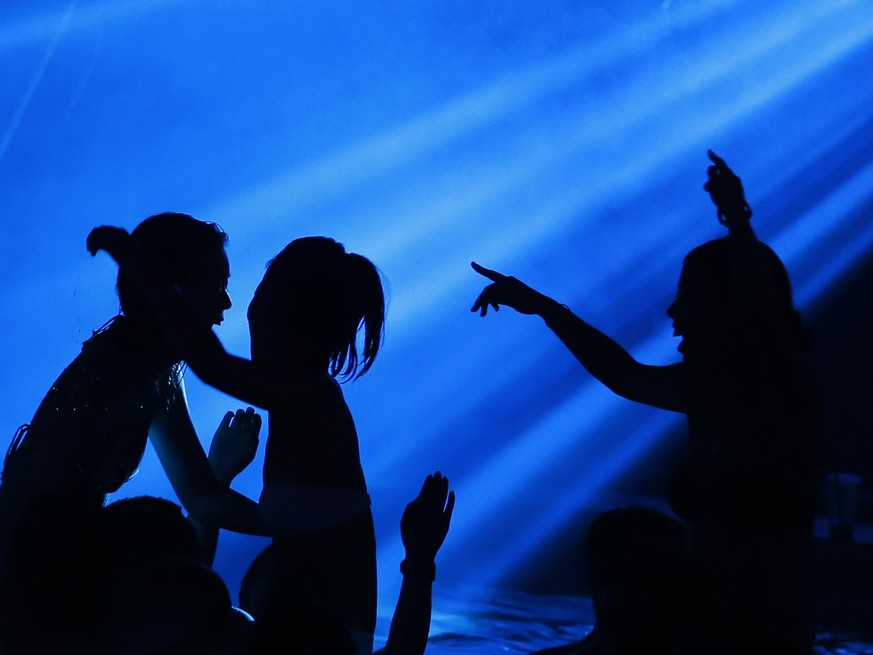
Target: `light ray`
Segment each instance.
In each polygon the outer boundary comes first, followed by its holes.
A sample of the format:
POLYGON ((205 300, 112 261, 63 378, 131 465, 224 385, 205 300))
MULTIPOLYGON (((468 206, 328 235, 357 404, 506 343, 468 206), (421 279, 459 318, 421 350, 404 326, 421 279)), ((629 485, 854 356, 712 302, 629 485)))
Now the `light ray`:
POLYGON ((0 141, 0 161, 1 163, 6 151, 16 132, 54 54, 61 39, 67 31, 79 0, 72 0, 69 4, 66 11, 54 28, 53 35, 44 55, 38 66, 36 71, 22 97, 0 141))

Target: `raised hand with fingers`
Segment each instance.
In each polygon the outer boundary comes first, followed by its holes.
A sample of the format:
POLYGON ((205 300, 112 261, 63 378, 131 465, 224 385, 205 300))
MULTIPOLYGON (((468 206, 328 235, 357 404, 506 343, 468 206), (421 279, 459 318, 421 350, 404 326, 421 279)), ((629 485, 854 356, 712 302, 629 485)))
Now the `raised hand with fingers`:
POLYGON ((718 211, 717 215, 720 222, 729 227, 734 223, 740 221, 748 221, 752 215, 752 211, 745 198, 741 180, 731 169, 722 158, 715 154, 712 150, 708 150, 708 156, 712 163, 707 169, 708 179, 704 186, 704 190, 708 192, 718 211))
POLYGON ((471 308, 471 312, 479 312, 481 316, 486 316, 489 306, 498 311, 500 305, 506 305, 523 314, 529 315, 542 313, 553 301, 543 294, 535 290, 514 277, 504 275, 496 271, 484 267, 475 262, 471 262, 472 268, 478 273, 491 280, 491 284, 487 285, 479 295, 471 308))
POLYGON ((432 589, 435 578, 435 558, 447 535, 455 503, 455 491, 449 491, 449 481, 438 471, 426 477, 418 494, 405 508, 400 523, 401 536, 407 557, 399 564, 403 579, 385 647, 376 651, 375 655, 424 655, 428 639, 432 606, 432 589))
POLYGON ((263 419, 251 406, 244 410, 240 408, 236 412, 228 411, 222 419, 213 437, 208 454, 209 461, 217 478, 227 485, 254 460, 259 444, 259 435, 263 419))
POLYGON ((400 522, 401 536, 406 552, 406 567, 432 567, 437 553, 444 541, 448 531, 455 503, 455 491, 449 491, 449 480, 438 471, 426 477, 417 497, 406 506, 400 522))

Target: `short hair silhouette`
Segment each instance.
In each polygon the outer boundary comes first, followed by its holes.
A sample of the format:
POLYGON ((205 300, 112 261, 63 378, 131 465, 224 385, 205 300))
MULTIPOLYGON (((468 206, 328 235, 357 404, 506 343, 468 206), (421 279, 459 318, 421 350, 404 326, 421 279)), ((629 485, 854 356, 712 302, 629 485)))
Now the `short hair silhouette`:
POLYGON ((147 495, 142 495, 115 500, 104 507, 101 514, 101 526, 109 553, 123 559, 146 557, 152 559, 162 557, 183 557, 197 560, 201 556, 195 528, 185 516, 180 505, 166 498, 147 495))

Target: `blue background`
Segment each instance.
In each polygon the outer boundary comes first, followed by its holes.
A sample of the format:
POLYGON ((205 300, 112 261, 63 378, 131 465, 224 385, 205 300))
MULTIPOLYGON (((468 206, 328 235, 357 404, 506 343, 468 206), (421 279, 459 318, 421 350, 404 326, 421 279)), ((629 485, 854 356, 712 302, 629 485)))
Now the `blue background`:
MULTIPOLYGON (((516 276, 572 307, 648 364, 678 360, 665 309, 674 295, 682 257, 692 246, 722 233, 703 187, 709 147, 724 156, 743 179, 759 235, 781 254, 794 281, 797 305, 846 349, 836 373, 865 380, 864 349, 832 326, 853 324, 862 308, 850 301, 839 319, 823 310, 865 265, 873 243, 873 84, 873 7, 869 1, 619 0, 613 2, 456 0, 289 2, 210 0, 4 1, 0 6, 0 249, 0 320, 4 326, 0 448, 29 419, 49 385, 93 330, 116 312, 115 267, 106 255, 91 259, 83 246, 90 227, 106 223, 129 227, 159 211, 180 211, 219 223, 230 235, 232 309, 217 333, 231 353, 248 354, 245 308, 269 258, 298 235, 329 235, 376 262, 389 283, 388 340, 372 371, 345 389, 358 426, 378 531, 381 617, 390 616, 399 582, 399 516, 427 473, 442 470, 459 496, 450 535, 438 558, 440 577, 478 586, 533 585, 561 544, 576 548, 574 531, 592 510, 639 497, 658 505, 662 479, 684 431, 681 417, 625 402, 594 383, 539 320, 506 310, 482 319, 468 310, 485 281, 470 269, 471 260, 516 276)), ((206 446, 221 415, 239 403, 187 375, 192 416, 206 446)), ((263 540, 223 532, 216 564, 232 590, 263 540)), ((140 472, 117 496, 147 493, 175 497, 150 448, 140 472)), ((233 486, 255 499, 260 492, 260 456, 233 486)), ((860 401, 841 400, 841 435, 854 445, 867 435, 844 416, 860 401)), ((834 466, 851 465, 851 447, 834 466)))

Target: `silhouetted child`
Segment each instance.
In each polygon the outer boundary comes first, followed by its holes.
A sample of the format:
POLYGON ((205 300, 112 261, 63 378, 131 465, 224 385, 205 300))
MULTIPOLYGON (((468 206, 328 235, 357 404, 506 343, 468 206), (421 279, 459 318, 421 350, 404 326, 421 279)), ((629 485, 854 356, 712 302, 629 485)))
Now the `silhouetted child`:
POLYGON ((641 364, 613 340, 552 299, 511 278, 473 263, 474 269, 491 280, 471 308, 485 315, 489 306, 508 305, 525 314, 538 314, 591 374, 617 394, 634 401, 688 415, 689 447, 671 482, 669 497, 674 511, 690 522, 692 551, 712 570, 719 616, 723 619, 720 638, 728 647, 787 653, 809 653, 814 639, 808 606, 807 559, 813 521, 820 421, 817 389, 803 356, 810 343, 793 304, 791 286, 783 264, 771 249, 757 240, 749 222, 751 215, 739 178, 711 151, 706 188, 718 209, 719 220, 728 228, 728 236, 697 247, 685 257, 676 300, 669 308, 683 361, 663 367, 641 364))
POLYGON ((370 369, 381 347, 384 327, 385 301, 379 270, 364 256, 346 252, 343 245, 327 237, 306 237, 294 240, 271 260, 248 308, 252 360, 228 354, 210 329, 193 321, 180 295, 148 256, 119 228, 103 227, 94 229, 88 239, 91 253, 103 248, 119 262, 121 269, 138 280, 175 338, 192 370, 207 384, 268 412, 269 429, 264 460, 260 512, 271 536, 278 576, 270 606, 288 609, 304 599, 315 611, 336 612, 348 623, 359 652, 371 652, 376 618, 376 574, 375 537, 369 496, 360 458, 356 426, 336 379, 352 381, 370 369), (301 407, 301 386, 305 386, 312 400, 301 407), (360 332, 362 351, 357 350, 360 332))
MULTIPOLYGON (((95 332, 83 345, 81 352, 53 383, 29 424, 20 427, 5 458, 0 487, 0 578, 4 567, 7 538, 35 498, 50 495, 76 498, 97 508, 137 471, 149 437, 178 497, 192 516, 211 526, 223 526, 244 532, 261 533, 256 503, 229 489, 229 481, 217 480, 190 420, 182 377, 182 353, 168 337, 135 284, 121 271, 117 283, 121 313, 95 332)), ((133 230, 130 239, 161 266, 190 311, 191 320, 204 329, 222 323, 223 312, 232 305, 226 290, 230 270, 224 248, 228 237, 215 224, 204 222, 185 214, 167 213, 146 218, 133 230)), ((234 430, 256 430, 260 425, 245 419, 234 430)))

